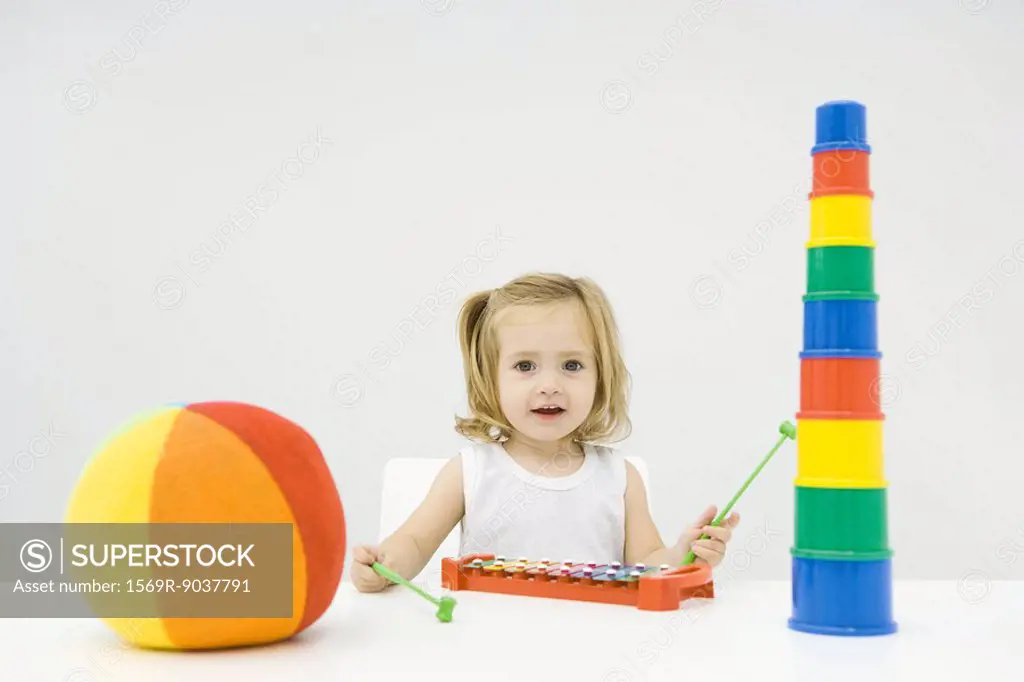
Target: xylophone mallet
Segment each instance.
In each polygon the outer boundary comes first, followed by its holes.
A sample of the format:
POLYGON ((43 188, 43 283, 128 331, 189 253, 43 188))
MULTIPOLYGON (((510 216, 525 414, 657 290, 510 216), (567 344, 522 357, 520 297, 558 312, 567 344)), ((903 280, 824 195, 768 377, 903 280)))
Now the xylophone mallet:
POLYGON ((375 562, 372 567, 377 573, 391 581, 405 586, 424 597, 424 598, 438 606, 438 610, 436 616, 440 622, 451 622, 453 610, 456 605, 456 600, 447 596, 436 598, 432 596, 417 586, 408 581, 398 574, 379 563, 375 562))
MULTIPOLYGON (((717 527, 721 524, 737 501, 787 438, 796 441, 796 428, 790 421, 785 421, 779 426, 779 431, 782 435, 771 451, 767 454, 726 506, 713 521, 710 525, 717 527)), ((682 565, 690 565, 696 560, 696 554, 691 550, 684 559, 682 565)), ((699 539, 709 539, 709 534, 703 534, 699 539)))

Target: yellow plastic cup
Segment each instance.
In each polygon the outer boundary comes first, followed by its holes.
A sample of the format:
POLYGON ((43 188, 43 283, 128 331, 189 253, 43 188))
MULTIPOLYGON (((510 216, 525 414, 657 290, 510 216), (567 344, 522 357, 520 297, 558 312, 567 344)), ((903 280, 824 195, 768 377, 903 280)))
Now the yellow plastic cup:
POLYGON ((811 236, 806 246, 810 248, 829 246, 859 246, 876 247, 872 232, 872 198, 868 196, 854 195, 831 195, 815 197, 810 200, 810 220, 811 236))
POLYGON ((796 486, 826 488, 881 488, 888 486, 884 478, 883 443, 883 420, 837 419, 833 420, 809 419, 797 421, 797 471, 796 486))

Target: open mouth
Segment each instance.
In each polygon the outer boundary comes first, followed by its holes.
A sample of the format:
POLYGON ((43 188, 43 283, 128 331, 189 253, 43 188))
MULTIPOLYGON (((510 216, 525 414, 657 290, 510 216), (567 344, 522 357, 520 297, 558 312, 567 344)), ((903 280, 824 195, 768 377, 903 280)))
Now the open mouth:
POLYGON ((535 414, 548 415, 548 416, 560 414, 565 410, 560 407, 543 407, 532 410, 535 414))

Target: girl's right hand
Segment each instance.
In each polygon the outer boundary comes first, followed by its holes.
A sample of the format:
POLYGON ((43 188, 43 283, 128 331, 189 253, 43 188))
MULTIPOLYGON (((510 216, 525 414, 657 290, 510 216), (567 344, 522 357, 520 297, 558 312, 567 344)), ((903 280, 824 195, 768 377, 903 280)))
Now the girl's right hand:
POLYGON ((372 566, 376 562, 386 565, 385 558, 376 546, 358 546, 353 549, 352 581, 357 590, 366 593, 383 591, 391 582, 375 571, 372 566))

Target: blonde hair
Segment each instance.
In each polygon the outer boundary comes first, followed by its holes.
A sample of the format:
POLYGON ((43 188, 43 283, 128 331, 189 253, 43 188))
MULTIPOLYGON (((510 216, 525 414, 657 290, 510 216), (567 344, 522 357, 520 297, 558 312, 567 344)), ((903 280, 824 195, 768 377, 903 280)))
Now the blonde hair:
POLYGON ((608 300, 603 291, 588 277, 577 278, 551 273, 527 273, 498 288, 474 293, 463 303, 458 320, 458 332, 464 367, 468 404, 472 416, 456 418, 456 431, 467 438, 491 442, 509 438, 513 429, 501 410, 497 382, 498 346, 495 321, 498 315, 512 306, 541 305, 574 300, 581 305, 589 325, 598 374, 594 403, 590 414, 571 436, 575 442, 616 442, 628 436, 632 428, 628 413, 630 378, 622 356, 618 328, 608 300))

